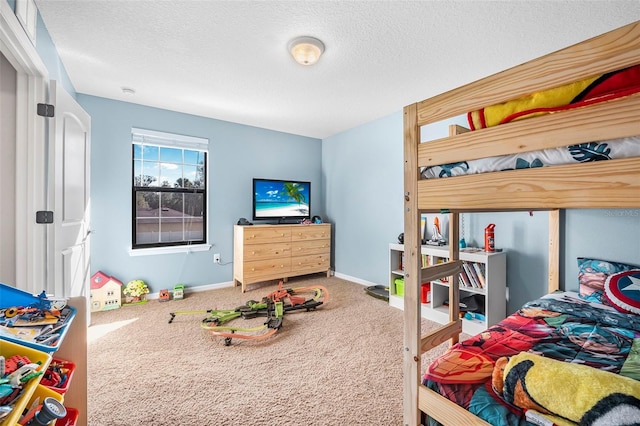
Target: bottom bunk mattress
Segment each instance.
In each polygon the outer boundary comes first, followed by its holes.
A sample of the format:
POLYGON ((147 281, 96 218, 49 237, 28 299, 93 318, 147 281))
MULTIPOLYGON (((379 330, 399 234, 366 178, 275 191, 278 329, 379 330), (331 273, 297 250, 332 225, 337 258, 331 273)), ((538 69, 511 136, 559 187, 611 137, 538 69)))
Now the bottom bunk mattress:
MULTIPOLYGON (((603 398, 602 393, 581 389, 572 396, 566 384, 576 382, 575 377, 590 376, 582 370, 572 371, 587 366, 586 372, 605 373, 604 381, 617 389, 627 385, 631 386, 632 401, 623 401, 626 409, 618 408, 612 412, 624 417, 623 423, 608 420, 604 423, 579 423, 585 424, 640 424, 640 316, 620 312, 609 306, 584 300, 575 292, 558 292, 527 303, 518 311, 484 332, 456 344, 429 366, 423 377, 423 384, 493 425, 499 426, 531 424, 526 419, 536 422, 535 413, 547 411, 542 421, 553 419, 547 424, 568 425, 577 424, 574 410, 581 419, 580 405, 568 413, 564 410, 575 401, 583 402, 588 407, 594 406, 588 398, 603 398), (518 361, 518 357, 530 357, 526 362, 533 366, 537 359, 553 362, 553 373, 550 366, 537 367, 547 372, 544 380, 535 381, 514 380, 518 367, 511 368, 510 381, 502 373, 507 362, 518 361), (521 403, 513 404, 513 389, 535 400, 529 411, 521 403), (549 405, 561 405, 557 413, 534 404, 542 394, 549 405), (504 377, 504 389, 496 390, 496 384, 504 377)), ((612 407, 610 398, 600 402, 606 407, 612 407)))

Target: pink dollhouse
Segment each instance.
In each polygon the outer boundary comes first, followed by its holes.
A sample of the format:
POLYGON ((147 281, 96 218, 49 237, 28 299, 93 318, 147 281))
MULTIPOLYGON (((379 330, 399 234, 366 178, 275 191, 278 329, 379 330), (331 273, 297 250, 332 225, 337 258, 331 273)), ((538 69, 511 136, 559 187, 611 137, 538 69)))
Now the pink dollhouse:
POLYGON ((91 290, 91 311, 93 312, 110 310, 119 308, 121 305, 121 299, 123 283, 120 281, 99 271, 92 276, 90 288, 91 290))

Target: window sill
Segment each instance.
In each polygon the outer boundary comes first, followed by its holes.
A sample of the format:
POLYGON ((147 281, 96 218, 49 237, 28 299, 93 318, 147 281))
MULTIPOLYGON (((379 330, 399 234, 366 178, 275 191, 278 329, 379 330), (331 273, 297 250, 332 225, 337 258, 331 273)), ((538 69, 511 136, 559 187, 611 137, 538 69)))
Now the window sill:
POLYGON ((133 257, 136 256, 142 256, 163 254, 186 253, 205 251, 211 250, 212 244, 199 244, 197 245, 189 245, 166 247, 158 247, 143 249, 135 249, 129 248, 129 255, 133 257))

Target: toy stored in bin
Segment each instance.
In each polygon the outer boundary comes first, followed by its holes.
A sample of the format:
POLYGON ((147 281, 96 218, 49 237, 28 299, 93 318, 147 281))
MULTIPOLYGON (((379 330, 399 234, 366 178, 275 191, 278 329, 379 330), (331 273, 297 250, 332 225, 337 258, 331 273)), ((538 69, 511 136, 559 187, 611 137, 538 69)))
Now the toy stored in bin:
MULTIPOLYGON (((49 353, 54 352, 58 350, 76 313, 76 309, 70 306, 66 306, 60 310, 60 319, 54 324, 41 324, 34 322, 24 327, 14 327, 4 326, 0 321, 0 339, 27 346, 37 350, 49 353), (48 335, 43 332, 47 331, 42 327, 48 327, 48 335)), ((53 304, 57 304, 59 300, 49 301, 44 294, 37 296, 19 289, 0 283, 0 309, 4 309, 8 310, 20 307, 35 307, 38 309, 48 308, 53 304)), ((18 320, 17 315, 12 315, 11 318, 5 317, 5 322, 18 320)))
MULTIPOLYGON (((23 388, 22 393, 13 404, 13 410, 5 417, 0 420, 0 426, 13 426, 17 424, 24 410, 32 405, 32 400, 35 401, 35 394, 39 387, 48 392, 55 394, 54 392, 39 385, 42 375, 40 375, 29 380, 23 388)), ((46 369, 51 361, 51 356, 47 353, 5 340, 0 340, 0 353, 6 360, 15 355, 27 357, 31 363, 36 363, 40 364, 40 369, 46 369)), ((62 401, 62 395, 56 394, 59 401, 62 401)), ((41 395, 43 391, 39 390, 38 395, 41 395)))
POLYGON ((64 395, 69 388, 76 366, 73 362, 68 361, 55 358, 53 358, 42 378, 40 384, 62 395, 64 395))
POLYGON ((57 421, 63 418, 67 415, 67 411, 63 404, 63 396, 41 385, 38 385, 29 400, 27 407, 30 410, 22 417, 18 423, 19 425, 38 426, 43 424, 50 425, 55 425, 57 421), (47 410, 39 416, 37 413, 43 404, 47 404, 47 410))

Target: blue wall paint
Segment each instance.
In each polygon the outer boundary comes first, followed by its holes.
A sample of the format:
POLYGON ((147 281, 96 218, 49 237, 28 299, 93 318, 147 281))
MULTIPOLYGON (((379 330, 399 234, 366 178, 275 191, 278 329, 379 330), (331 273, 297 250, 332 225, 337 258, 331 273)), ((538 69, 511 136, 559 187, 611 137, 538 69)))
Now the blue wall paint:
POLYGON ((564 258, 562 263, 565 268, 564 273, 566 289, 578 290, 577 272, 578 273, 576 257, 587 257, 622 262, 640 266, 640 209, 595 209, 591 210, 567 210, 560 216, 564 224, 562 238, 566 245, 560 247, 564 258))
POLYGON ((323 140, 323 175, 325 182, 327 216, 335 225, 334 246, 335 268, 337 272, 375 283, 385 284, 388 279, 388 242, 395 242, 398 235, 403 229, 403 141, 402 113, 399 112, 323 140))
POLYGON ((133 104, 78 94, 78 101, 92 117, 91 207, 92 227, 96 232, 92 234, 91 255, 92 274, 100 270, 125 282, 135 278, 145 279, 153 292, 181 283, 191 286, 228 282, 232 280, 232 264, 220 266, 213 263, 213 253, 221 253, 223 264, 233 259, 233 226, 240 217, 250 218, 252 206, 252 177, 306 180, 312 182, 312 214, 324 215, 324 201, 321 174, 322 144, 320 140, 133 104), (209 168, 208 241, 214 245, 212 251, 130 257, 128 253, 131 242, 131 127, 136 127, 200 137, 209 139, 209 168))
POLYGON ((36 36, 36 50, 48 70, 50 80, 56 80, 72 97, 76 98, 76 91, 67 73, 65 68, 58 55, 57 50, 43 21, 38 11, 37 19, 36 36))

